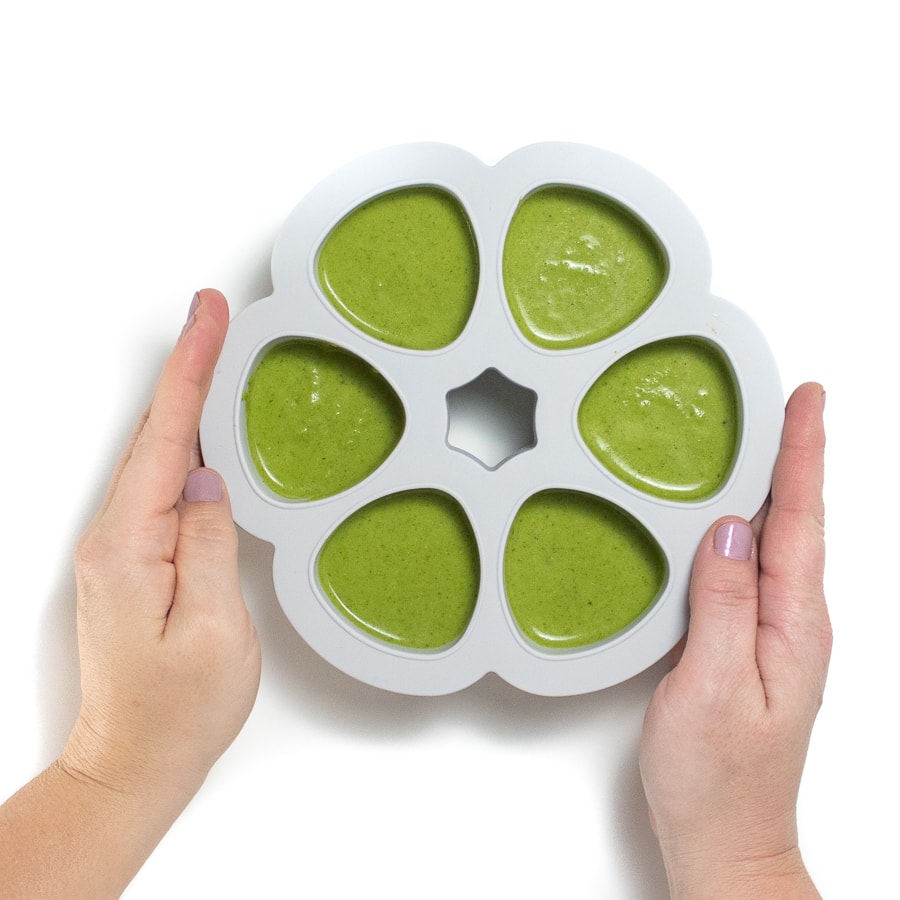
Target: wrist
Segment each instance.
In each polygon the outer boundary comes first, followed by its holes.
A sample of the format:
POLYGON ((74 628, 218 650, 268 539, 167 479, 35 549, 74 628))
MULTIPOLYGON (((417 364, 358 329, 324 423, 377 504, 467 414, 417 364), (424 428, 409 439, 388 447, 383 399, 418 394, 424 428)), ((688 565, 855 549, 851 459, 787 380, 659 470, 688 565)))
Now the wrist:
POLYGON ((673 858, 664 855, 664 859, 672 900, 721 900, 722 896, 734 900, 788 900, 820 900, 820 895, 814 885, 804 864, 798 847, 793 846, 780 852, 763 856, 735 855, 730 856, 722 849, 707 854, 683 855, 673 858))
POLYGON ((174 793, 153 796, 147 791, 138 790, 134 779, 109 779, 106 767, 87 764, 68 748, 60 758, 0 806, 0 882, 4 898, 65 897, 69 900, 112 900, 121 894, 189 800, 174 793))
POLYGON ((155 811, 161 821, 171 821, 178 816, 203 783, 208 771, 196 771, 191 767, 180 765, 176 760, 154 761, 156 754, 140 741, 129 739, 127 735, 112 736, 100 733, 89 725, 83 717, 79 717, 63 751, 56 763, 56 767, 71 778, 114 797, 121 806, 132 805, 143 809, 146 813, 155 811))

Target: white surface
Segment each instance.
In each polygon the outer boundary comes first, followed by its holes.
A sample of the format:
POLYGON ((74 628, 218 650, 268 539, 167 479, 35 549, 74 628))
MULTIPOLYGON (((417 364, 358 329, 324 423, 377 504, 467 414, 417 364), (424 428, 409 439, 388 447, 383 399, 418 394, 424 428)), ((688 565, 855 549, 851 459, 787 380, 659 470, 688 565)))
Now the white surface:
POLYGON ((544 142, 518 149, 491 167, 451 144, 410 143, 367 154, 327 176, 295 207, 279 234, 273 258, 274 293, 233 319, 200 425, 204 461, 224 475, 237 522, 251 534, 274 544, 274 587, 286 615, 305 641, 326 659, 367 684, 413 695, 444 695, 469 686, 491 671, 518 688, 540 695, 562 696, 596 691, 633 677, 668 654, 685 632, 690 562, 711 521, 727 513, 752 517, 766 499, 783 423, 783 393, 769 346, 746 312, 709 294, 710 268, 707 241, 683 203, 651 174, 619 156, 581 144, 544 142), (640 216, 664 249, 668 265, 664 287, 647 312, 606 340, 567 352, 538 350, 513 324, 502 286, 503 240, 517 205, 534 189, 561 182, 609 195, 640 216), (316 254, 337 222, 349 211, 376 196, 415 184, 437 184, 452 193, 466 210, 479 246, 480 280, 472 314, 459 338, 438 351, 412 353, 367 336, 336 313, 317 285, 316 254), (661 501, 607 474, 578 438, 577 412, 586 392, 603 370, 639 347, 683 336, 700 336, 728 359, 740 399, 741 432, 733 470, 719 491, 702 502, 661 501), (666 561, 666 582, 648 612, 614 638, 574 652, 542 651, 524 639, 509 610, 503 585, 503 553, 514 517, 523 501, 541 491, 561 488, 587 492, 630 514, 654 537, 666 561), (481 560, 481 584, 472 619, 458 641, 438 652, 412 652, 366 635, 335 610, 319 583, 315 564, 329 535, 354 513, 380 498, 422 488, 437 488, 457 500, 471 524, 481 560), (394 387, 406 413, 403 437, 382 466, 353 488, 318 502, 297 503, 280 500, 258 479, 244 433, 242 400, 250 373, 273 343, 305 336, 344 347, 369 363, 394 387), (491 367, 537 392, 536 446, 492 472, 447 444, 446 396, 491 367))
MULTIPOLYGON (((801 798, 802 844, 825 896, 883 896, 895 883, 895 831, 880 813, 898 798, 895 645, 900 616, 892 563, 897 492, 893 443, 898 183, 895 115, 898 70, 885 3, 646 3, 527 8, 463 0, 429 15, 422 3, 324 4, 309 13, 288 2, 112 4, 19 3, 0 26, 3 140, 0 200, 5 396, 3 571, 1 794, 9 794, 55 755, 77 710, 77 664, 73 633, 71 554, 198 286, 217 285, 237 312, 272 290, 267 266, 273 238, 296 201, 333 169, 371 149, 418 139, 450 142, 489 162, 536 140, 578 140, 626 155, 671 185, 697 217, 712 247, 713 292, 738 304, 759 323, 775 352, 786 388, 813 377, 828 387, 828 588, 837 641, 826 700, 814 733, 801 798)), ((654 898, 666 896, 661 867, 646 821, 635 757, 641 717, 662 667, 600 694, 562 700, 534 698, 491 679, 439 700, 405 698, 359 685, 317 658, 289 628, 273 597, 269 547, 247 537, 241 551, 247 597, 260 629, 265 661, 260 700, 245 730, 126 894, 130 898, 352 896, 384 883, 397 898, 471 896, 654 898)))

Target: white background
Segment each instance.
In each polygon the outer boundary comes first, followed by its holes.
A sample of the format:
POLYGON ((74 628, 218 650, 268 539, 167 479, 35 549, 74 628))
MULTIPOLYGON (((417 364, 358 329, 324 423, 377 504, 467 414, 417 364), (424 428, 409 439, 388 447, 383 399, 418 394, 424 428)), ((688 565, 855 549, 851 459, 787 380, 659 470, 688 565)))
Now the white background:
MULTIPOLYGON (((87 1, 20 4, 0 17, 0 295, 2 302, 3 465, 0 792, 5 797, 55 757, 76 714, 78 699, 71 554, 199 286, 222 288, 236 312, 270 292, 268 258, 275 235, 294 204, 331 170, 371 149, 419 139, 452 142, 491 163, 523 144, 549 139, 587 142, 627 156, 665 180, 692 209, 711 242, 714 292, 741 306, 762 326, 779 361, 786 391, 806 378, 824 381, 828 394, 828 594, 837 639, 826 700, 813 736, 800 804, 802 845, 810 868, 826 896, 882 897, 896 886, 896 637, 897 453, 888 432, 897 408, 898 68, 887 2, 665 2, 530 4, 460 0, 440 6, 394 0, 365 4, 160 0, 146 4, 87 1)), ((667 896, 661 864, 646 818, 636 761, 640 721, 663 665, 595 696, 550 700, 522 694, 492 677, 457 695, 432 700, 396 696, 356 683, 320 660, 287 625, 272 591, 269 546, 242 534, 241 561, 247 599, 260 631, 265 662, 259 702, 245 730, 126 893, 129 898, 358 896, 380 885, 393 897, 656 898, 667 896)))

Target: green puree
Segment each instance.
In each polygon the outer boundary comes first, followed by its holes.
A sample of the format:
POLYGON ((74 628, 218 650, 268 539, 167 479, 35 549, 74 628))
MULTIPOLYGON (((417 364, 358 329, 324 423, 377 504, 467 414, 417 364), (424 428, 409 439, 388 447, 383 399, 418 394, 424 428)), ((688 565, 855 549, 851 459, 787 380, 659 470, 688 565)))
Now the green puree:
POLYGON ((434 350, 448 345, 462 333, 473 307, 478 281, 478 254, 470 222, 458 201, 450 193, 430 186, 396 190, 377 197, 352 211, 330 232, 318 254, 318 278, 324 293, 341 315, 365 333, 391 345, 418 350, 434 350))
POLYGON ((503 250, 503 277, 505 290, 515 322, 528 340, 545 348, 562 349, 586 346, 611 336, 638 318, 659 294, 667 274, 666 256, 653 233, 640 221, 616 202, 588 190, 554 185, 534 191, 522 201, 511 220, 503 250))
POLYGON ((276 343, 266 351, 250 377, 244 394, 245 432, 251 457, 261 481, 282 498, 297 500, 316 500, 336 494, 366 478, 389 456, 403 433, 405 418, 401 401, 377 370, 353 354, 322 341, 297 338, 276 343))
POLYGON ((533 495, 522 505, 512 525, 505 550, 504 579, 508 605, 521 631, 536 644, 557 648, 583 647, 614 636, 642 614, 658 596, 666 578, 666 563, 661 549, 641 525, 613 504, 588 494, 563 490, 546 490, 533 495))
POLYGON ((440 491, 417 490, 386 496, 367 505, 345 520, 329 537, 318 558, 318 575, 321 585, 336 608, 364 631, 388 642, 415 649, 432 650, 446 646, 461 637, 473 613, 479 587, 480 565, 474 534, 465 513, 456 501, 440 491))
POLYGON ((722 485, 730 473, 738 444, 740 425, 739 399, 732 373, 723 355, 708 341, 692 338, 673 338, 640 347, 610 367, 589 389, 578 411, 579 433, 598 460, 619 479, 649 494, 673 500, 699 500, 713 495, 722 485))

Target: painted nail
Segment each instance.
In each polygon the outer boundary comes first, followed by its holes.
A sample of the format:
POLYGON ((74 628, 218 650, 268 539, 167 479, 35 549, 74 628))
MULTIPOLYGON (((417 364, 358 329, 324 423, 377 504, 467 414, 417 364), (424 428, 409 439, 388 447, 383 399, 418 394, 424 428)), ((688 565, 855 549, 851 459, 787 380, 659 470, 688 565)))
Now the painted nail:
POLYGON ((745 522, 733 521, 720 525, 716 530, 714 536, 714 550, 720 556, 733 559, 746 560, 750 558, 752 546, 752 530, 745 522))
POLYGON ((222 481, 218 473, 210 469, 199 468, 190 472, 187 477, 183 491, 183 500, 190 502, 214 502, 223 500, 224 492, 222 481))
POLYGON ((189 323, 192 320, 198 308, 200 303, 200 299, 199 292, 195 292, 192 299, 189 309, 187 320, 189 323))
POLYGON ((179 339, 189 330, 194 323, 196 312, 199 306, 200 302, 199 292, 195 292, 192 299, 185 324, 181 332, 179 339))

